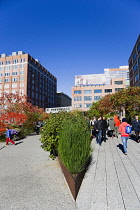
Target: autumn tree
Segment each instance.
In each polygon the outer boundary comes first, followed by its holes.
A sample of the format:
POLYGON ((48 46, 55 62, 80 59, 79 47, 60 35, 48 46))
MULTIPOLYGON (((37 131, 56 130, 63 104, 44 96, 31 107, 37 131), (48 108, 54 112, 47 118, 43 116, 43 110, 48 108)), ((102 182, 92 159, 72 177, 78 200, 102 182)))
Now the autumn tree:
POLYGON ((6 126, 6 124, 11 126, 14 127, 18 125, 21 125, 27 121, 27 116, 25 114, 17 112, 8 112, 6 113, 5 113, 1 115, 1 122, 3 122, 6 126))
POLYGON ((47 118, 48 116, 48 114, 44 112, 45 111, 41 108, 37 108, 39 107, 35 106, 29 102, 28 103, 29 99, 24 95, 24 96, 21 94, 17 92, 15 94, 11 93, 12 94, 5 93, 4 92, 3 97, 0 98, 0 105, 4 107, 6 104, 6 108, 1 116, 1 119, 2 117, 4 121, 2 122, 7 122, 11 124, 11 126, 17 126, 21 127, 29 131, 32 130, 34 130, 36 122, 39 120, 43 120, 47 118))
POLYGON ((4 109, 6 105, 7 108, 8 107, 15 103, 23 103, 21 102, 26 101, 28 100, 27 96, 23 95, 17 91, 15 92, 17 93, 8 93, 4 92, 0 98, 0 105, 1 109, 4 109))
POLYGON ((113 108, 115 108, 119 111, 122 111, 120 110, 125 109, 125 112, 132 116, 134 116, 134 115, 139 113, 140 111, 140 87, 130 87, 119 91, 112 95, 111 99, 113 102, 113 108))
POLYGON ((93 104, 90 108, 89 112, 90 116, 95 116, 96 112, 100 114, 101 115, 112 114, 117 114, 121 112, 123 110, 125 110, 126 114, 132 116, 132 117, 140 112, 140 87, 128 87, 130 88, 123 89, 113 94, 108 94, 101 98, 98 102, 94 103, 93 104))
POLYGON ((0 136, 6 129, 6 124, 1 121, 1 118, 0 120, 0 136))
POLYGON ((99 109, 99 101, 95 102, 93 102, 92 106, 90 108, 87 112, 87 116, 90 118, 93 118, 95 116, 96 117, 100 115, 101 115, 101 113, 99 109))

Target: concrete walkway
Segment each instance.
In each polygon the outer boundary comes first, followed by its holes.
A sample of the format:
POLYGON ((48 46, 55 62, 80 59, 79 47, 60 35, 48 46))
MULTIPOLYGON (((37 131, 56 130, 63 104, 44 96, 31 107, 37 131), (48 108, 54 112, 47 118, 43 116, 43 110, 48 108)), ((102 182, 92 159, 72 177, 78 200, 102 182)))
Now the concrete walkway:
MULTIPOLYGON (((7 146, 0 150, 0 210, 75 210, 76 206, 74 201, 68 188, 60 168, 58 162, 49 159, 49 153, 44 151, 40 146, 42 142, 38 141, 40 136, 36 135, 34 136, 30 136, 23 140, 19 141, 16 146, 13 145, 7 146)), ((0 143, 0 149, 6 144, 4 143, 0 143)))
POLYGON ((76 203, 79 210, 140 210, 140 145, 134 141, 129 139, 128 142, 128 156, 124 155, 122 151, 122 144, 120 136, 118 140, 117 138, 110 139, 105 143, 102 144, 102 146, 95 144, 95 138, 92 143, 95 149, 93 155, 93 161, 83 181, 82 185, 80 189, 76 203))
POLYGON ((100 146, 95 143, 95 139, 93 139, 92 144, 94 148, 93 156, 93 160, 88 171, 87 172, 81 186, 77 199, 75 203, 71 195, 64 178, 57 160, 53 161, 49 159, 49 153, 44 151, 40 146, 39 136, 35 135, 36 136, 30 136, 23 140, 18 142, 16 146, 11 145, 4 148, 5 143, 0 143, 0 210, 76 210, 140 210, 140 144, 138 144, 132 140, 129 140, 128 145, 128 154, 126 157, 121 150, 121 139, 119 138, 110 139, 105 143, 100 146))

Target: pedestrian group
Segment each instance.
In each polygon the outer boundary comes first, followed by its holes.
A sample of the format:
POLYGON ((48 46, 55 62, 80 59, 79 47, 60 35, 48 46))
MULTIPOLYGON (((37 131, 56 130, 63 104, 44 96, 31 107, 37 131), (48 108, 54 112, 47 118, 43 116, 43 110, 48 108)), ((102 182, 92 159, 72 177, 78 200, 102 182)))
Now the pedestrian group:
POLYGON ((95 118, 95 117, 90 121, 90 125, 92 126, 91 132, 91 136, 96 138, 96 143, 100 145, 101 147, 102 143, 103 142, 107 142, 105 141, 109 138, 113 139, 115 136, 117 139, 120 134, 123 146, 124 154, 127 155, 127 144, 129 137, 131 137, 135 136, 135 140, 138 144, 140 142, 139 138, 140 130, 140 120, 138 119, 138 115, 136 115, 134 120, 132 121, 131 125, 127 123, 127 122, 126 118, 122 118, 122 120, 119 119, 119 116, 109 117, 111 118, 106 119, 105 117, 101 117, 95 118), (131 133, 133 132, 134 134, 131 133))

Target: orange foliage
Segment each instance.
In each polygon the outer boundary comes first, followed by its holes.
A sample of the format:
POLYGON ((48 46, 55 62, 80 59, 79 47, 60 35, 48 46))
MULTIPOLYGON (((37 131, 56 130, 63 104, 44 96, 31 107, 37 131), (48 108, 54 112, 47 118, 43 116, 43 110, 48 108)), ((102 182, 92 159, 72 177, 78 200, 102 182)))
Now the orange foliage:
POLYGON ((6 129, 6 125, 2 122, 0 120, 0 136, 6 129))
POLYGON ((12 124, 21 125, 22 124, 27 120, 27 116, 26 115, 22 113, 8 112, 9 113, 2 114, 1 117, 1 121, 6 124, 7 123, 8 124, 12 124))

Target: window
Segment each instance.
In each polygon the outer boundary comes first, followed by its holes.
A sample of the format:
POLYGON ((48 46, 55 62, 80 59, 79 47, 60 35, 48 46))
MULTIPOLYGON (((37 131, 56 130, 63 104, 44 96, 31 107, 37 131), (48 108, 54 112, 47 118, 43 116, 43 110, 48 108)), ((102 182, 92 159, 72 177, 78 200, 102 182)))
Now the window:
POLYGON ((74 94, 81 94, 83 92, 81 90, 78 90, 74 91, 74 94))
POLYGON ((76 96, 78 97, 74 97, 74 101, 82 101, 82 97, 80 96, 76 96))
POLYGON ((3 70, 3 67, 0 67, 0 71, 3 70))
POLYGON ((12 78, 12 81, 15 82, 17 81, 17 78, 12 78))
POLYGON ((9 88, 9 84, 5 84, 4 87, 5 88, 9 88))
POLYGON ((13 69, 17 69, 18 67, 18 65, 13 65, 13 69))
POLYGON ((112 92, 112 89, 105 89, 105 93, 109 93, 112 92))
POLYGON ((36 93, 36 99, 38 99, 38 93, 36 93))
POLYGON ((74 104, 74 108, 81 108, 82 106, 82 104, 74 104))
POLYGON ((20 87, 24 87, 24 83, 20 83, 20 87))
POLYGON ((0 83, 2 83, 2 79, 0 79, 0 83))
POLYGON ((24 77, 20 77, 20 81, 24 81, 24 77))
POLYGON ((133 56, 133 60, 136 60, 137 56, 136 51, 133 56))
POLYGON ((6 70, 10 70, 10 66, 6 66, 5 68, 6 70))
POLYGON ((24 75, 24 71, 20 71, 20 75, 24 75))
POLYGON ((88 108, 93 104, 89 103, 86 103, 88 104, 84 104, 85 109, 86 108, 88 108))
POLYGON ((137 73, 135 77, 135 81, 136 83, 139 79, 139 77, 137 73))
POLYGON ((34 98, 34 91, 32 91, 31 97, 34 98))
POLYGON ((84 101, 91 101, 92 100, 92 96, 84 96, 84 101))
POLYGON ((25 58, 23 58, 21 59, 20 60, 21 63, 25 62, 25 58))
POLYGON ((84 90, 84 94, 91 94, 92 92, 92 90, 84 90))
POLYGON ((102 93, 102 89, 96 89, 95 91, 94 89, 94 93, 102 93))
POLYGON ((24 94, 24 89, 20 89, 20 93, 23 94, 24 94))
POLYGON ((114 84, 119 84, 117 85, 123 84, 123 81, 114 81, 114 84))
POLYGON ((140 45, 139 43, 137 50, 139 53, 140 51, 140 45))
POLYGON ((14 64, 18 63, 18 59, 14 59, 16 60, 13 60, 13 64, 14 64))
POLYGON ((1 78, 3 75, 1 72, 0 74, 1 78))
POLYGON ((10 80, 11 79, 7 78, 3 81, 8 82, 10 82, 10 80))
POLYGON ((4 76, 10 76, 10 73, 8 72, 4 74, 6 75, 4 76))
POLYGON ((7 62, 6 60, 6 65, 9 65, 10 64, 10 60, 8 60, 7 62))
POLYGON ((94 96, 94 99, 95 101, 100 100, 101 96, 94 96))
POLYGON ((115 92, 116 92, 123 89, 124 88, 115 88, 115 92))
POLYGON ((136 71, 138 67, 138 65, 136 63, 133 67, 133 70, 136 71))
POLYGON ((17 75, 19 73, 15 72, 12 72, 12 75, 17 75))
POLYGON ((0 85, 0 89, 2 89, 2 85, 0 85))
POLYGON ((3 65, 3 61, 2 62, 1 60, 0 65, 3 65))
POLYGON ((24 64, 22 64, 21 63, 20 68, 24 68, 24 64))
POLYGON ((14 82, 12 85, 12 88, 16 88, 17 86, 16 82, 15 84, 14 82))

